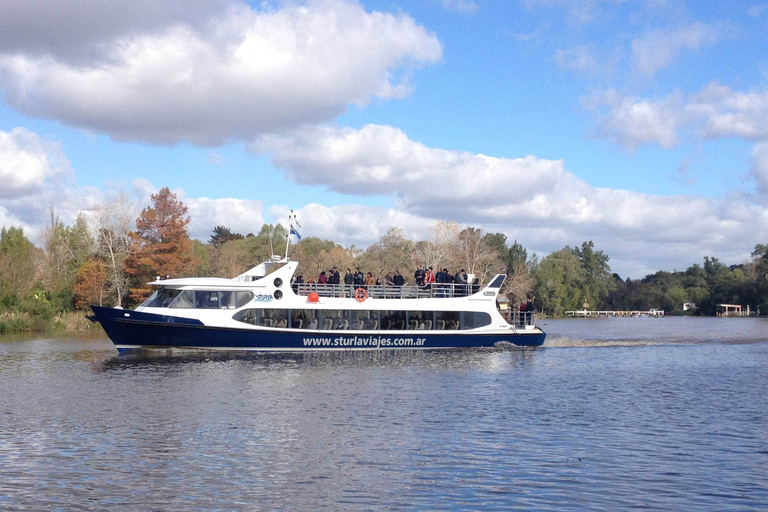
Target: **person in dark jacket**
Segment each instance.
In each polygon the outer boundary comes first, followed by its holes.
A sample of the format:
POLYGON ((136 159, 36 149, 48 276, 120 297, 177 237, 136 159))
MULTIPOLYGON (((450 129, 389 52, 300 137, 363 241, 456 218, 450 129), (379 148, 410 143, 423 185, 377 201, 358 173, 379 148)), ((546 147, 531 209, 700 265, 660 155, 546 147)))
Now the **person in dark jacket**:
POLYGON ((364 283, 364 275, 360 270, 359 268, 356 268, 356 272, 354 273, 353 280, 354 286, 362 286, 364 283))
POLYGON ((344 278, 344 284, 347 285, 352 285, 354 281, 354 276, 349 267, 346 271, 344 278))
POLYGON ((403 286, 405 283, 404 277, 399 273, 399 270, 395 270, 395 272, 393 278, 393 282, 395 286, 403 286))
POLYGON ((415 270, 414 275, 415 281, 417 286, 423 287, 425 283, 425 278, 426 274, 424 270, 422 269, 421 265, 418 265, 416 271, 415 270))
POLYGON ((340 284, 340 275, 337 269, 338 268, 334 266, 333 268, 332 266, 331 274, 328 280, 328 284, 331 284, 336 285, 340 284))

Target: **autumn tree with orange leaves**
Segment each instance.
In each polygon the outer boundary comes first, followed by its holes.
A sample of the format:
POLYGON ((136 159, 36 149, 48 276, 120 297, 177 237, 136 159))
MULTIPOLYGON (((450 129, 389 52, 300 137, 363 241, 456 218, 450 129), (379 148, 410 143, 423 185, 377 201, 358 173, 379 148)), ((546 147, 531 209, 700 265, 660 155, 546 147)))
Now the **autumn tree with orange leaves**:
POLYGON ((139 303, 149 296, 152 290, 146 283, 155 280, 156 276, 167 277, 184 277, 195 264, 191 251, 192 243, 186 230, 191 218, 187 215, 187 207, 165 186, 158 193, 151 196, 152 206, 143 209, 136 223, 136 231, 130 233, 134 246, 134 251, 125 261, 126 272, 132 277, 133 285, 129 291, 131 301, 139 303))

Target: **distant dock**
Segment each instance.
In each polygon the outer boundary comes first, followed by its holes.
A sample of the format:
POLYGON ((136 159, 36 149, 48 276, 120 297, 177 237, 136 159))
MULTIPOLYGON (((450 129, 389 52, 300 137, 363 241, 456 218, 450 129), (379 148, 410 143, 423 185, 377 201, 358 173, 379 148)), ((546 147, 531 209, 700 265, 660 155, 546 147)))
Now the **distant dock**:
POLYGON ((584 310, 566 311, 565 314, 572 317, 597 318, 603 317, 607 318, 614 317, 664 317, 664 310, 651 309, 647 311, 640 311, 636 310, 632 311, 600 311, 584 310))

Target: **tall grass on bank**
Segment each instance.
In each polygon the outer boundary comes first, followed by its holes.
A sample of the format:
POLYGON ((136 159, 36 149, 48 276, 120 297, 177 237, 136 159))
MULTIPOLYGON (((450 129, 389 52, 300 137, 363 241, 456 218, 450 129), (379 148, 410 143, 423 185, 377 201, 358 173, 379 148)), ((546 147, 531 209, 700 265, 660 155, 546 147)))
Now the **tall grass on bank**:
POLYGON ((11 312, 0 312, 0 334, 26 332, 56 330, 54 331, 77 332, 86 332, 97 327, 86 319, 84 312, 61 312, 56 314, 50 318, 45 318, 38 316, 34 316, 27 312, 9 311, 11 312))

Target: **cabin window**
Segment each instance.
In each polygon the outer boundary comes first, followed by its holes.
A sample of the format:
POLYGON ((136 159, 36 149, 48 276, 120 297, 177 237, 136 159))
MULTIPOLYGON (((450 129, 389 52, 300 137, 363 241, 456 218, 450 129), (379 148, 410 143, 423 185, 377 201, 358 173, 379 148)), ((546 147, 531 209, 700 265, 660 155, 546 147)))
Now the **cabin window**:
POLYGON ((169 307, 170 305, 177 297, 181 292, 182 290, 165 288, 161 288, 155 292, 146 300, 140 306, 149 307, 169 307))
POLYGON ((253 293, 249 291, 231 291, 183 290, 162 288, 142 303, 142 306, 151 307, 190 308, 203 309, 237 309, 249 303, 253 298, 253 293))
POLYGON ((480 312, 461 312, 461 329, 470 329, 482 327, 490 325, 492 321, 490 316, 488 313, 480 312))
POLYGON ((288 328, 289 310, 279 309, 246 309, 236 313, 233 317, 234 320, 247 323, 258 326, 269 327, 288 328))
POLYGON ((260 326, 271 327, 316 330, 463 330, 483 327, 491 324, 492 320, 490 315, 484 312, 428 311, 407 311, 387 310, 383 311, 353 310, 324 310, 304 309, 300 310, 280 309, 244 309, 233 316, 234 320, 260 326))

